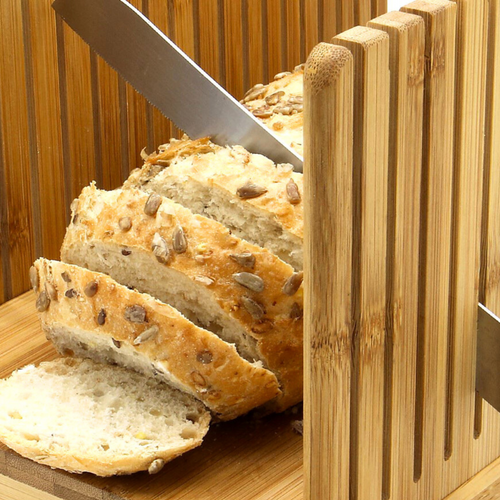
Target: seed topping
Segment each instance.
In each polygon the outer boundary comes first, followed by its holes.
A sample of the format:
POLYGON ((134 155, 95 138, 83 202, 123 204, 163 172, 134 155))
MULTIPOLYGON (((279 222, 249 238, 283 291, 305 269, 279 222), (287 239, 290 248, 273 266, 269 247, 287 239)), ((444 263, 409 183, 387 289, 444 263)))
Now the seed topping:
POLYGON ((122 249, 121 251, 122 255, 127 256, 131 255, 132 253, 132 251, 127 249, 122 249))
POLYGON ((35 266, 31 266, 29 270, 29 277, 31 285, 31 286, 35 292, 37 292, 39 287, 39 277, 38 272, 35 266))
POLYGON ((120 347, 121 349, 121 342, 113 338, 112 337, 112 341, 115 347, 119 349, 120 347))
MULTIPOLYGON (((103 309, 101 309, 97 317, 97 324, 101 326, 105 324, 106 318, 106 311, 103 309)), ((113 342, 115 343, 116 346, 116 344, 113 338, 113 342)), ((116 342, 118 342, 117 340, 116 342)), ((119 347, 118 345, 117 347, 119 347)))
POLYGON ((256 261, 255 257, 252 253, 248 252, 243 252, 245 253, 237 254, 230 254, 230 258, 241 266, 252 269, 255 267, 255 261, 256 261))
POLYGON ((142 306, 136 305, 126 307, 124 315, 127 320, 134 323, 146 323, 146 310, 142 306))
POLYGON ((286 72, 281 72, 275 75, 274 78, 276 80, 282 79, 283 78, 292 74, 291 72, 285 71, 286 72))
POLYGON ((194 281, 198 282, 206 286, 209 286, 213 284, 215 280, 207 276, 203 276, 199 275, 201 276, 196 276, 194 277, 194 281))
POLYGON ((297 303, 296 302, 292 305, 291 309, 290 316, 291 319, 296 320, 301 319, 303 316, 303 310, 301 306, 297 303))
POLYGON ((205 387, 207 384, 205 379, 203 376, 203 375, 196 371, 194 371, 193 373, 192 371, 191 377, 192 381, 198 386, 205 387))
POLYGON ((285 92, 283 91, 278 91, 266 97, 265 100, 268 105, 276 105, 285 94, 285 92))
POLYGON ((303 273, 302 271, 296 272, 291 275, 285 282, 282 289, 283 293, 289 296, 293 296, 297 292, 301 285, 303 281, 303 273))
POLYGON ((165 461, 162 459, 155 459, 150 465, 148 469, 148 473, 151 475, 156 474, 161 471, 165 464, 165 461))
POLYGON ((151 216, 155 216, 162 202, 162 197, 156 193, 151 193, 153 194, 150 194, 146 202, 144 207, 144 211, 147 215, 151 216))
POLYGON ((244 272, 239 273, 235 273, 232 275, 234 280, 241 285, 250 290, 256 292, 261 293, 264 289, 264 283, 263 279, 256 275, 252 273, 244 272))
POLYGON ((187 248, 187 239, 183 229, 179 224, 174 229, 172 237, 173 250, 177 253, 182 253, 186 252, 187 248))
POLYGON ((57 301, 58 296, 57 291, 54 285, 46 280, 45 285, 45 290, 47 294, 47 295, 51 301, 57 301))
POLYGON ((262 319, 265 313, 263 306, 249 297, 243 295, 242 299, 242 303, 245 309, 249 312, 253 319, 258 320, 262 319))
POLYGON ((61 273, 61 276, 64 282, 68 283, 72 281, 70 275, 65 271, 61 273))
POLYGON ((98 290, 98 282, 94 280, 92 281, 91 281, 85 286, 84 291, 85 295, 88 297, 94 297, 98 290))
POLYGON ((65 297, 69 298, 70 299, 75 297, 79 294, 78 293, 75 289, 71 288, 65 292, 65 297))
POLYGON ((139 345, 149 340, 155 339, 159 332, 159 328, 157 325, 153 325, 147 329, 143 332, 137 337, 136 338, 133 343, 135 345, 139 345))
POLYGON ((213 356, 212 352, 206 349, 197 353, 197 361, 203 364, 209 364, 213 361, 213 356))
POLYGON ((130 217, 123 217, 119 219, 118 223, 119 227, 123 232, 127 232, 131 229, 132 225, 132 221, 130 217))
POLYGON ((263 106, 252 111, 253 115, 258 118, 268 118, 272 116, 273 115, 273 111, 267 106, 263 106))
POLYGON ((287 198, 290 203, 294 205, 300 203, 301 199, 301 196, 297 185, 294 180, 291 178, 290 179, 286 185, 286 192, 287 198))
POLYGON ((39 295, 36 301, 36 307, 39 312, 43 312, 47 310, 49 307, 50 303, 50 299, 45 291, 42 291, 39 295))
POLYGON ((167 245, 165 238, 161 237, 159 233, 155 233, 152 242, 152 250, 156 258, 160 263, 165 264, 168 262, 170 256, 170 252, 167 245))
POLYGON ((243 185, 237 189, 237 195, 242 199, 250 199, 258 197, 269 191, 264 187, 254 183, 249 180, 243 185))

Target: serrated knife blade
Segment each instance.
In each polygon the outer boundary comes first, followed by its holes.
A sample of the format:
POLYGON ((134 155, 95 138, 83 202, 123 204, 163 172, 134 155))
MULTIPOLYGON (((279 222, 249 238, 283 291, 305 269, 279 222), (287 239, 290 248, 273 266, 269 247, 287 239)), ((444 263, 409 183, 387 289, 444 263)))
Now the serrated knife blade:
POLYGON ((209 136, 218 145, 241 145, 251 152, 260 153, 270 158, 277 163, 291 163, 297 171, 302 171, 302 158, 284 144, 267 128, 185 54, 164 34, 140 12, 124 0, 55 0, 52 5, 55 10, 100 56, 153 105, 193 139, 209 136))

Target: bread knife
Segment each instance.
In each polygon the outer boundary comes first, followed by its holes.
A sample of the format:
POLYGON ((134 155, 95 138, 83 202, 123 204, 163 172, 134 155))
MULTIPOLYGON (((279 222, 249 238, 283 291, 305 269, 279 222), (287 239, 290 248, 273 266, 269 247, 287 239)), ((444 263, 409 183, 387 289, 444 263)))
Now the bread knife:
POLYGON ((56 11, 81 38, 142 95, 163 114, 193 139, 209 136, 218 145, 241 145, 251 152, 263 154, 277 163, 291 163, 297 171, 302 171, 302 158, 282 142, 265 126, 196 64, 138 10, 124 0, 55 0, 52 5, 56 11))

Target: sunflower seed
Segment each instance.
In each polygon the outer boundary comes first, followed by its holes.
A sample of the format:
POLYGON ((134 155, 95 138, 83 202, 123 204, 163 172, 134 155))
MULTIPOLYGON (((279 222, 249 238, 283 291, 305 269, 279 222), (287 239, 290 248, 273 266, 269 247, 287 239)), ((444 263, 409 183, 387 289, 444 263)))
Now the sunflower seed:
POLYGON ((47 294, 47 295, 51 301, 57 301, 57 297, 58 297, 57 291, 53 284, 52 285, 49 281, 45 282, 45 290, 47 294))
POLYGON ((236 262, 240 265, 247 268, 253 269, 255 266, 255 261, 256 261, 255 257, 252 253, 248 252, 243 252, 245 253, 237 254, 230 254, 230 258, 236 262))
POLYGON ((296 320, 301 319, 303 316, 303 310, 301 306, 297 303, 296 302, 291 306, 290 317, 291 319, 296 320))
POLYGON ((237 195, 242 199, 250 199, 258 197, 269 191, 264 187, 254 183, 249 180, 243 185, 237 189, 237 195))
POLYGON ((253 319, 260 320, 264 316, 265 312, 264 308, 259 303, 248 297, 244 296, 242 298, 242 303, 245 309, 249 312, 253 319))
POLYGON ((301 196, 297 185, 291 177, 286 186, 286 192, 287 198, 290 203, 294 205, 300 203, 301 199, 301 196))
POLYGON ((94 280, 95 281, 91 281, 84 287, 84 292, 87 297, 93 297, 97 293, 98 287, 98 282, 94 280))
POLYGON ((151 216, 155 216, 162 202, 162 200, 161 196, 155 193, 151 193, 153 194, 150 194, 146 202, 144 207, 144 211, 147 215, 151 216))
POLYGON ((139 345, 149 340, 150 340, 154 339, 157 335, 159 331, 159 327, 156 325, 152 325, 152 326, 148 328, 144 331, 137 337, 136 338, 133 343, 135 345, 139 345))
POLYGON ((292 74, 291 72, 285 71, 286 72, 281 72, 277 74, 274 76, 274 80, 278 80, 283 78, 292 74))
POLYGON ((274 112, 279 114, 286 115, 291 115, 293 111, 293 108, 290 106, 279 106, 281 107, 276 107, 274 108, 274 112))
POLYGON ((294 67, 294 72, 303 71, 305 66, 305 63, 301 63, 303 64, 300 64, 294 67))
POLYGON ((64 282, 68 283, 72 281, 70 276, 65 270, 62 274, 61 272, 61 276, 64 282))
POLYGON ((123 232, 127 232, 131 229, 132 225, 132 221, 130 217, 123 217, 119 219, 118 223, 119 227, 123 232))
POLYGON ((142 306, 136 305, 126 307, 124 315, 127 320, 134 323, 146 323, 146 310, 142 306))
POLYGON ((146 147, 145 147, 141 150, 140 154, 141 158, 145 161, 146 161, 149 155, 146 152, 146 147))
POLYGON ((202 374, 201 374, 198 372, 194 371, 191 375, 192 380, 197 386, 204 387, 207 385, 206 381, 202 374))
POLYGON ((121 251, 122 255, 127 256, 131 255, 132 253, 132 251, 127 249, 122 249, 121 251))
POLYGON ((276 105, 285 94, 285 92, 283 91, 278 91, 268 96, 266 96, 265 100, 268 105, 276 105))
POLYGON ((97 322, 100 326, 104 325, 106 318, 106 311, 103 309, 101 309, 97 317, 97 322))
POLYGON ((291 96, 290 96, 287 102, 287 104, 292 105, 299 104, 303 104, 303 97, 299 95, 293 95, 291 96))
POLYGON ((121 342, 113 338, 112 337, 112 341, 115 347, 119 349, 121 348, 121 342))
POLYGON ((274 112, 270 109, 266 107, 262 107, 254 110, 252 112, 253 115, 258 118, 268 118, 272 116, 274 112))
POLYGON ((206 286, 209 286, 214 283, 214 279, 211 278, 207 276, 195 276, 194 279, 194 281, 198 282, 206 286))
POLYGON ((248 91, 247 92, 244 97, 242 101, 244 103, 248 102, 252 100, 260 98, 265 94, 266 90, 266 85, 265 87, 262 83, 258 83, 260 84, 257 84, 248 91))
POLYGON ((252 273, 244 272, 239 273, 235 273, 232 275, 234 280, 238 283, 246 288, 255 292, 262 292, 264 289, 264 281, 258 276, 252 273))
POLYGON ((75 297, 79 294, 78 293, 75 289, 71 288, 72 289, 68 289, 65 293, 65 296, 70 299, 75 297))
POLYGON ((35 292, 37 292, 39 287, 39 278, 38 271, 35 266, 31 266, 29 270, 29 277, 31 285, 31 286, 35 292))
POLYGON ((178 224, 173 231, 172 240, 173 250, 177 253, 182 253, 186 252, 187 248, 187 239, 184 232, 183 228, 178 224))
POLYGON ((156 258, 160 263, 165 264, 168 262, 170 256, 170 252, 167 245, 165 239, 161 237, 159 233, 155 233, 152 242, 152 250, 156 258))
POLYGON ((291 275, 285 282, 282 289, 283 293, 289 296, 293 296, 297 292, 301 285, 303 281, 303 273, 302 271, 296 272, 291 275))
POLYGON ((211 351, 207 350, 203 350, 197 354, 197 361, 203 364, 209 364, 211 363, 213 359, 213 355, 211 351))
POLYGON ((48 309, 50 304, 50 300, 46 292, 42 291, 39 295, 36 301, 36 307, 39 312, 43 312, 47 310, 48 309))
POLYGON ((155 459, 150 465, 148 469, 148 473, 151 475, 156 474, 161 471, 165 464, 165 461, 162 459, 155 459))

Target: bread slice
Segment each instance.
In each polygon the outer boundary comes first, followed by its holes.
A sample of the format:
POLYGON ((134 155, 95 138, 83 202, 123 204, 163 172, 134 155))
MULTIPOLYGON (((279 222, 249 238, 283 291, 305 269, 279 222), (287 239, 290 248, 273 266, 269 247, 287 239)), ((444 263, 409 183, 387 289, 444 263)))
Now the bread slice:
POLYGON ((303 71, 304 65, 299 65, 291 72, 285 72, 277 74, 274 80, 267 85, 258 84, 248 91, 241 102, 248 109, 266 125, 285 143, 296 150, 298 154, 303 155, 303 71))
POLYGON ((240 354, 250 361, 262 360, 265 367, 275 372, 284 393, 275 401, 277 409, 283 409, 302 400, 302 310, 303 296, 301 273, 294 273, 293 269, 268 251, 235 237, 221 224, 191 212, 170 200, 135 189, 102 191, 91 186, 84 189, 73 207, 73 216, 65 237, 61 251, 62 260, 97 271, 107 273, 119 282, 150 294, 172 305, 195 323, 214 332, 226 341, 235 343, 240 354))
POLYGON ((302 174, 293 172, 291 165, 276 165, 270 160, 261 155, 251 154, 241 147, 220 147, 205 139, 193 141, 185 138, 181 140, 172 139, 170 143, 160 147, 158 154, 150 155, 141 169, 133 172, 124 184, 125 188, 138 188, 168 197, 195 212, 220 222, 230 229, 233 234, 252 243, 268 249, 297 270, 301 270, 303 265, 303 231, 302 174))
POLYGON ((193 398, 166 385, 159 380, 114 366, 105 365, 88 360, 65 358, 39 364, 38 368, 30 365, 16 371, 8 379, 0 380, 0 440, 18 453, 39 463, 73 472, 89 472, 102 476, 132 473, 148 469, 152 473, 158 472, 165 463, 200 444, 208 430, 210 417, 204 406, 193 398))
POLYGON ((105 363, 115 363, 138 371, 163 381, 199 399, 221 420, 232 419, 272 399, 280 392, 276 377, 258 363, 250 363, 239 356, 235 348, 212 333, 196 326, 169 305, 162 303, 148 295, 139 293, 117 283, 108 276, 56 261, 38 259, 31 271, 31 276, 38 293, 37 306, 40 312, 42 326, 47 336, 62 354, 93 359, 105 363))

